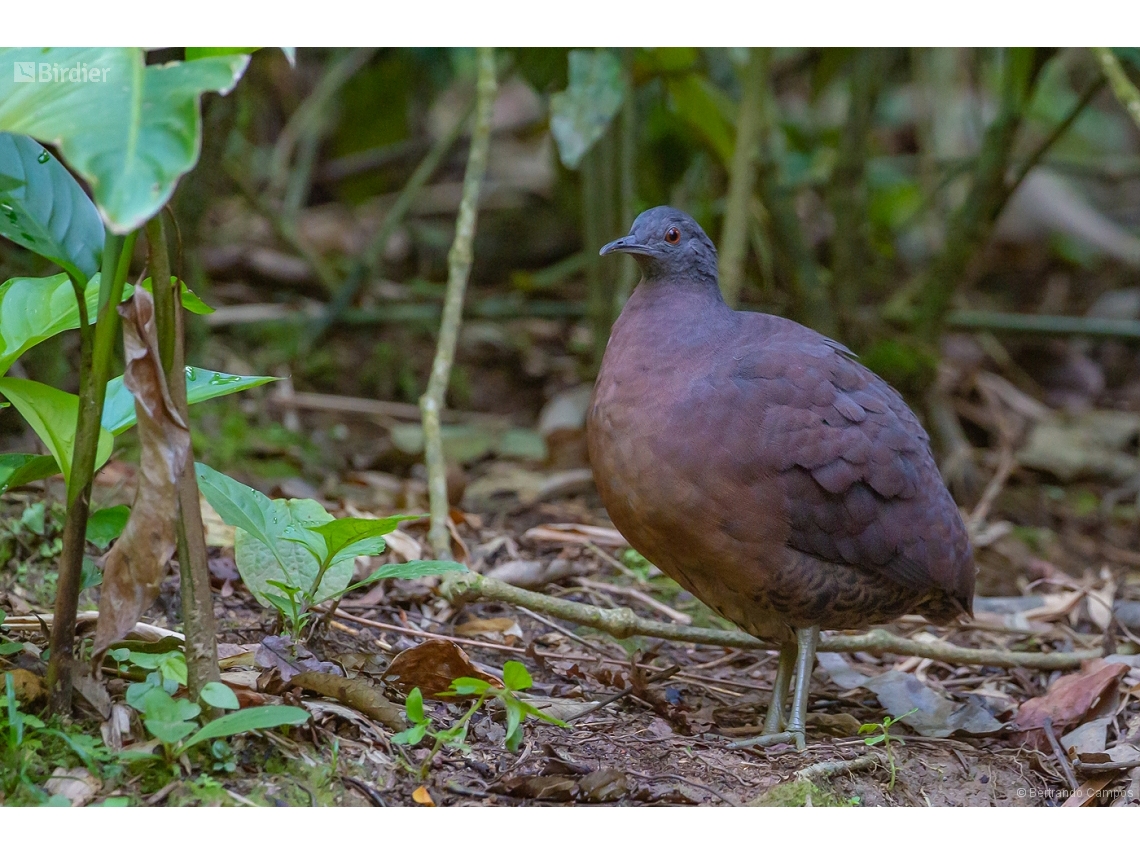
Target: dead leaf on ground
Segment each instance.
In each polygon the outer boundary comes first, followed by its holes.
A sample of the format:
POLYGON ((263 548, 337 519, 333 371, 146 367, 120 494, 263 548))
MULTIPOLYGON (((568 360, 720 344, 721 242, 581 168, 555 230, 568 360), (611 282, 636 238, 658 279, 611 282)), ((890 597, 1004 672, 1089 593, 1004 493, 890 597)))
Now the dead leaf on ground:
POLYGON ((1104 697, 1115 689, 1120 679, 1130 669, 1126 663, 1109 663, 1099 658, 1082 663, 1080 673, 1064 675, 1055 680, 1043 696, 1030 699, 1020 706, 1015 721, 1021 742, 1041 748, 1046 745, 1043 728, 1045 719, 1051 719, 1055 732, 1059 735, 1085 719, 1099 704, 1104 697))
POLYGON ((448 691, 453 680, 462 677, 470 677, 484 680, 500 688, 503 683, 496 677, 479 668, 457 644, 446 640, 432 639, 400 653, 394 658, 382 677, 384 685, 393 686, 406 694, 415 688, 419 688, 424 697, 436 697, 442 692, 448 691))
POLYGON ((131 708, 125 704, 112 704, 111 715, 100 725, 101 735, 105 746, 115 752, 122 751, 124 744, 131 742, 131 708))
POLYGON ((520 626, 515 618, 503 617, 497 618, 473 619, 455 627, 454 631, 456 635, 469 638, 481 636, 503 641, 508 644, 512 644, 516 640, 521 640, 524 636, 520 626))
POLYGON ((301 673, 314 671, 340 675, 340 668, 333 663, 321 661, 310 651, 302 645, 295 643, 288 635, 266 636, 262 641, 255 655, 254 663, 261 668, 277 670, 282 680, 288 682, 301 673))
POLYGON ((573 523, 553 523, 536 526, 526 531, 523 536, 526 539, 548 542, 592 543, 598 546, 625 548, 629 545, 623 536, 614 528, 573 523))
POLYGON ((57 767, 50 778, 44 784, 45 791, 52 795, 57 795, 65 798, 74 806, 82 806, 91 801, 97 795, 103 783, 88 770, 82 767, 71 769, 63 767, 57 767))
POLYGON ((122 534, 105 557, 98 620, 92 651, 93 668, 98 670, 104 652, 112 643, 126 635, 158 595, 160 583, 175 549, 175 529, 177 513, 176 481, 186 465, 191 435, 172 401, 160 360, 154 317, 154 304, 149 292, 137 287, 131 300, 118 308, 123 318, 123 339, 126 365, 123 382, 135 397, 140 451, 139 482, 131 514, 122 534))
POLYGON ((957 703, 926 685, 912 674, 892 669, 869 680, 863 686, 875 693, 884 709, 893 717, 907 716, 901 722, 921 735, 931 737, 945 737, 957 731, 976 734, 996 732, 1003 727, 976 698, 964 703, 957 703))
POLYGON ((420 786, 412 794, 413 801, 417 804, 425 806, 435 806, 435 803, 426 787, 420 786))
MULTIPOLYGON (((20 667, 4 673, 11 674, 16 699, 25 705, 34 703, 46 696, 46 690, 40 677, 32 672, 20 667)), ((0 674, 0 678, 4 675, 0 674)))
POLYGON ((404 730, 405 726, 402 708, 386 699, 382 691, 361 678, 351 678, 333 674, 313 671, 296 674, 292 679, 292 685, 300 687, 338 700, 396 732, 404 730))

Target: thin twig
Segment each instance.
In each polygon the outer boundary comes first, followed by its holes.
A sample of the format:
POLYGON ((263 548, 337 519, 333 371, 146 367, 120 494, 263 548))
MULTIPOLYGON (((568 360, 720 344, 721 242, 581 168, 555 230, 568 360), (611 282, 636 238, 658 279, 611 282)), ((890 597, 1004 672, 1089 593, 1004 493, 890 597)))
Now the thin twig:
MULTIPOLYGON (((619 639, 639 635, 677 641, 726 647, 773 650, 778 648, 778 643, 760 639, 739 631, 721 630, 682 626, 644 619, 628 608, 605 609, 567 601, 521 589, 491 578, 471 573, 460 576, 450 576, 442 582, 441 591, 452 603, 479 597, 526 607, 556 617, 607 632, 619 639)), ((1077 668, 1084 661, 1105 655, 1101 648, 1062 653, 1039 653, 965 648, 945 642, 922 642, 900 637, 881 628, 857 635, 830 635, 821 639, 817 650, 824 652, 867 652, 877 655, 885 653, 928 658, 952 664, 1026 667, 1044 670, 1061 670, 1077 668)))
POLYGON ((456 143, 475 109, 473 100, 449 131, 438 139, 407 181, 394 202, 388 209, 379 228, 349 276, 328 304, 325 313, 314 325, 309 334, 309 340, 315 343, 352 303, 370 274, 377 266, 393 234, 406 217, 419 193, 438 168, 443 158, 456 143))
POLYGON ((1043 724, 1043 730, 1052 748, 1055 757, 1059 764, 1071 791, 1077 790, 1079 785, 1070 762, 1059 742, 1053 727, 1052 717, 1045 717, 1043 724))
POLYGON ((580 577, 571 581, 586 588, 591 588, 613 594, 631 597, 646 606, 668 617, 675 623, 686 626, 691 625, 692 621, 691 616, 678 611, 659 601, 647 594, 634 588, 595 581, 587 578, 580 577))
POLYGON ((1092 49, 1117 99, 1125 108, 1135 123, 1140 127, 1140 91, 1129 79, 1119 61, 1109 48, 1098 47, 1092 49))
MULTIPOLYGON (((631 684, 626 689, 600 700, 593 706, 568 716, 563 720, 569 722, 580 717, 597 711, 608 705, 633 693, 638 687, 631 684)), ((673 665, 654 675, 643 684, 648 685, 671 677, 681 670, 681 665, 673 665)))
MULTIPOLYGON (((460 646, 470 646, 497 650, 519 654, 519 648, 490 642, 486 642, 434 633, 413 628, 379 622, 349 614, 338 608, 334 614, 339 618, 349 622, 396 633, 429 639, 450 641, 460 646)), ((314 607, 314 611, 324 611, 318 607, 314 607)))
POLYGON ((443 407, 457 344, 464 296, 473 258, 473 244, 478 212, 479 192, 486 169, 491 132, 492 110, 497 89, 494 49, 480 46, 477 51, 476 114, 453 244, 449 253, 449 276, 437 348, 427 389, 419 401, 423 417, 425 456, 428 472, 431 521, 429 540, 438 559, 452 559, 451 536, 446 523, 449 510, 446 482, 446 464, 443 453, 440 425, 440 412, 443 407))
POLYGON ((747 67, 742 77, 743 94, 738 114, 736 139, 730 171, 724 221, 721 234, 719 262, 719 282, 725 301, 731 306, 736 306, 743 285, 748 233, 750 199, 755 185, 756 165, 760 135, 763 129, 764 90, 767 85, 767 64, 762 48, 750 48, 747 67))
POLYGON ((1100 91, 1105 83, 1104 78, 1097 78, 1090 83, 1066 116, 1059 122, 1053 130, 1033 151, 1026 159, 1006 189, 1006 199, 1016 191, 1030 172, 1041 160, 1044 156, 1069 129, 1087 106, 1100 91))

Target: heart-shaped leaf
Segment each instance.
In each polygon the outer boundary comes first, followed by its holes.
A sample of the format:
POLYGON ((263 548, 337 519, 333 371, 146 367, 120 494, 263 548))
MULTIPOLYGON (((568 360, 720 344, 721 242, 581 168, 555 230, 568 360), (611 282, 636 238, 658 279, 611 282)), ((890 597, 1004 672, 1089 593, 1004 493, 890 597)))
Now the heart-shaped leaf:
POLYGON ((124 234, 141 226, 169 200, 178 179, 195 165, 200 151, 201 137, 200 96, 205 92, 229 93, 250 62, 246 54, 206 57, 187 62, 146 66, 144 51, 138 48, 0 48, 0 68, 14 68, 13 74, 0 74, 0 130, 24 134, 55 145, 67 163, 90 184, 103 219, 115 233, 124 234), (20 71, 33 73, 38 85, 19 82, 20 71))

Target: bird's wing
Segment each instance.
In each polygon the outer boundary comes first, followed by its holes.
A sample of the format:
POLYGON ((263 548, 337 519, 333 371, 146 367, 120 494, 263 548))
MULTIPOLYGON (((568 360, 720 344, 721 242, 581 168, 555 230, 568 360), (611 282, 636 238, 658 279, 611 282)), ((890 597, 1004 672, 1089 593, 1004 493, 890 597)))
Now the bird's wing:
POLYGON ((878 571, 895 582, 917 590, 928 590, 934 585, 952 594, 964 591, 962 565, 970 563, 968 543, 959 512, 943 486, 930 453, 928 436, 896 390, 851 358, 846 349, 808 329, 785 321, 756 338, 734 355, 731 380, 739 405, 751 413, 762 413, 754 452, 761 471, 775 472, 789 524, 789 547, 825 560, 878 571))

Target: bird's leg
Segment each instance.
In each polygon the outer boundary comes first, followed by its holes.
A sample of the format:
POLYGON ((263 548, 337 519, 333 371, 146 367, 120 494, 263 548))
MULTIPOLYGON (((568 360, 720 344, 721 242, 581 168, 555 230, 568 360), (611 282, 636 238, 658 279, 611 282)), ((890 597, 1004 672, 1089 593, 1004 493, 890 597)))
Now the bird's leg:
POLYGON ((787 704, 789 691, 797 654, 797 644, 793 640, 783 644, 780 649, 777 673, 773 685, 773 689, 763 729, 763 735, 772 735, 782 731, 785 723, 785 711, 787 704))
POLYGON ((791 716, 786 728, 779 732, 769 732, 769 727, 773 722, 773 708, 781 711, 775 715, 777 722, 782 715, 783 699, 786 695, 786 682, 781 693, 779 688, 785 660, 784 651, 792 646, 781 649, 781 659, 777 677, 777 685, 766 720, 764 733, 759 736, 730 743, 729 748, 740 748, 754 746, 767 746, 781 743, 794 742, 798 751, 805 748, 805 724, 811 676, 814 666, 816 649, 819 637, 819 627, 810 627, 796 630, 794 682, 794 692, 791 716), (779 706, 776 705, 777 693, 782 695, 779 706))
POLYGON ((818 626, 796 630, 798 648, 796 665, 793 703, 791 716, 787 729, 794 737, 798 750, 803 750, 805 746, 804 740, 805 724, 811 678, 814 667, 816 650, 818 644, 820 631, 818 626))

